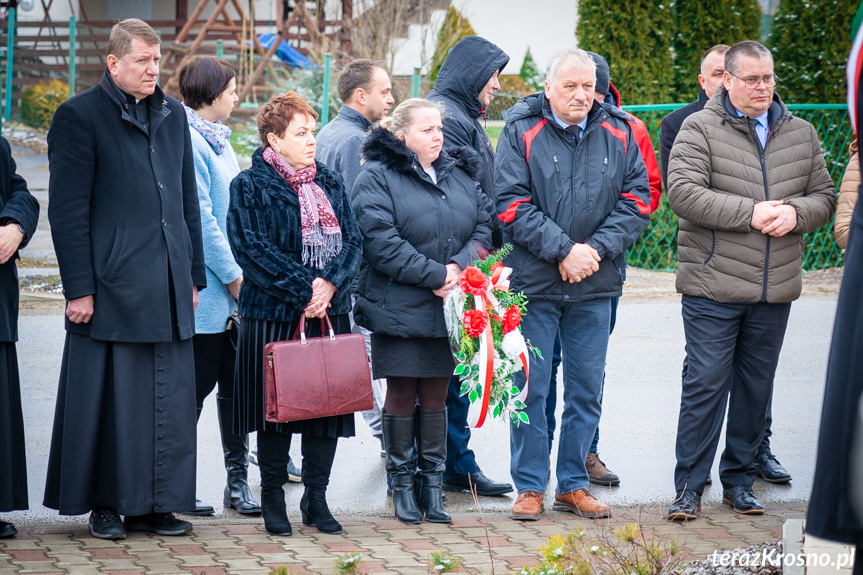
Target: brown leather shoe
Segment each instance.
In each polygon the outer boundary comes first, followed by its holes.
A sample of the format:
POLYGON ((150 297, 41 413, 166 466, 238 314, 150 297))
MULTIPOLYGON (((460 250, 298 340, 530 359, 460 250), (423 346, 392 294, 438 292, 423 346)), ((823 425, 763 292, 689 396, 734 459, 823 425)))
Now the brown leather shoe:
POLYGON ((519 494, 516 501, 511 510, 510 518, 517 520, 526 520, 535 521, 540 518, 543 508, 543 493, 532 491, 526 491, 519 494))
POLYGON ((611 517, 610 507, 601 503, 591 495, 587 489, 580 489, 564 494, 555 494, 554 510, 572 512, 584 518, 600 518, 611 517))
POLYGON ((616 486, 620 484, 620 480, 618 476, 606 467, 604 463, 599 458, 597 452, 589 452, 585 461, 586 468, 589 476, 590 483, 605 486, 616 486))

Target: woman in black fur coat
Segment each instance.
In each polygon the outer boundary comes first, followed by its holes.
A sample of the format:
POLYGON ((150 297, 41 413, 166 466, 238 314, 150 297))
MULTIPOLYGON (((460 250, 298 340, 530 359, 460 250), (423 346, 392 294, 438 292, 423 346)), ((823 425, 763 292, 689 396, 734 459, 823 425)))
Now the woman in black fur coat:
POLYGON ((477 184, 479 160, 474 151, 463 147, 444 153, 440 103, 411 98, 398 106, 393 114, 370 132, 363 146, 364 168, 353 187, 353 203, 364 238, 364 267, 360 273, 354 315, 356 322, 372 331, 372 371, 388 379, 382 426, 387 453, 387 471, 392 475, 393 499, 396 517, 406 523, 418 523, 423 519, 446 523, 452 521, 441 502, 441 481, 446 459, 446 400, 448 381, 455 367, 443 315, 443 297, 457 283, 461 271, 491 248, 491 227, 488 213, 483 209, 477 184), (412 468, 417 447, 417 494, 412 468))
POLYGON ((305 490, 300 506, 304 523, 326 533, 341 533, 341 525, 331 516, 325 497, 338 439, 354 435, 354 414, 277 424, 265 421, 263 360, 266 343, 291 339, 300 320, 311 319, 306 329, 313 334, 320 333, 323 314, 328 313, 336 333, 349 333, 350 287, 362 260, 362 239, 340 176, 315 160, 315 130, 317 113, 294 91, 268 101, 258 112, 258 131, 264 146, 254 153, 251 167, 238 175, 231 183, 227 229, 232 251, 245 276, 239 299, 240 330, 234 392, 234 430, 238 435, 257 431, 258 457, 261 474, 261 506, 266 530, 273 535, 290 535, 292 530, 286 511, 282 485, 288 481, 287 466, 292 433, 302 433, 303 479, 305 490))

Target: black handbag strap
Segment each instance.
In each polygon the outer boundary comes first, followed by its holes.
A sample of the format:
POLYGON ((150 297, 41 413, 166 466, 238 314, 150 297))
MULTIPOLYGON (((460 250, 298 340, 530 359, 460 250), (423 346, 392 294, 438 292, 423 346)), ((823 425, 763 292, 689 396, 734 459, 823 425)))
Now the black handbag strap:
MULTIPOLYGON (((305 325, 307 320, 303 314, 300 318, 292 340, 300 339, 302 344, 306 343, 305 325)), ((324 319, 326 322, 329 333, 329 338, 331 341, 335 340, 334 330, 328 314, 325 312, 321 322, 321 338, 326 337, 326 334, 324 326, 324 319)))

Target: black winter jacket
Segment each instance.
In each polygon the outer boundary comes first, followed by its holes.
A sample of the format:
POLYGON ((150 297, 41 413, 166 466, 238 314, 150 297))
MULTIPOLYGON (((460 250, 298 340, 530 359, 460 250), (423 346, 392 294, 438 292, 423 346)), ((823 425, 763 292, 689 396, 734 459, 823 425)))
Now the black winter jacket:
POLYGON ((362 256, 362 238, 340 176, 318 161, 315 181, 325 193, 339 222, 342 234, 342 250, 320 271, 302 264, 302 236, 298 194, 263 158, 263 149, 259 148, 253 154, 251 167, 241 172, 230 185, 231 198, 227 219, 228 238, 236 260, 243 270, 244 278, 239 301, 239 314, 243 317, 288 322, 297 320, 312 299, 312 282, 318 276, 334 284, 337 290, 331 301, 330 315, 347 314, 350 310, 350 286, 359 269, 362 256))
MULTIPOLYGON (((11 147, 5 139, 0 136, 0 225, 5 225, 11 221, 17 222, 26 232, 26 236, 19 246, 22 250, 32 238, 37 228, 39 209, 39 202, 30 193, 26 182, 22 176, 16 173, 16 164, 11 154, 11 147)), ((17 269, 15 260, 20 259, 17 251, 6 262, 0 265, 0 342, 15 342, 18 338, 18 326, 19 288, 17 269)))
POLYGON ((501 238, 500 224, 494 216, 494 152, 489 139, 479 120, 485 113, 478 99, 479 93, 496 71, 502 71, 510 58, 496 45, 481 37, 469 36, 460 40, 448 54, 436 80, 435 87, 428 95, 426 99, 443 103, 446 109, 443 121, 444 145, 448 151, 454 148, 467 146, 479 154, 481 161, 481 171, 478 178, 481 184, 485 204, 492 219, 494 239, 494 245, 499 246, 501 238))
POLYGON ((192 286, 206 287, 206 278, 198 196, 190 134, 183 105, 157 88, 144 101, 148 107, 148 129, 133 121, 125 96, 114 84, 106 68, 101 83, 65 101, 55 112, 47 137, 50 171, 48 217, 66 300, 94 295, 94 313, 89 323, 74 324, 66 318, 66 330, 98 340, 129 342, 170 342, 177 330, 181 339, 191 338, 195 332, 192 286))
POLYGON ((604 107, 597 101, 589 112, 585 131, 577 148, 571 135, 556 123, 544 94, 536 94, 522 99, 503 115, 506 123, 498 145, 495 169, 498 217, 504 224, 504 240, 512 242, 514 250, 505 263, 513 269, 511 289, 524 292, 529 298, 569 303, 603 297, 621 296, 624 251, 631 246, 649 222, 650 194, 644 160, 630 130, 627 114, 616 108, 604 107), (586 243, 596 249, 600 257, 599 270, 579 283, 569 283, 561 280, 558 265, 569 253, 575 243, 586 243))
POLYGON ((660 127, 660 141, 661 173, 663 185, 667 191, 667 181, 668 167, 671 149, 685 119, 696 112, 701 111, 709 100, 703 88, 699 88, 699 99, 683 107, 673 111, 663 117, 660 127))
POLYGON ((437 173, 437 184, 423 171, 415 154, 400 140, 384 128, 374 128, 363 145, 364 167, 353 188, 353 204, 364 238, 364 264, 359 278, 354 316, 357 323, 376 333, 402 337, 447 337, 443 311, 443 300, 431 292, 445 284, 447 263, 455 262, 464 269, 479 257, 484 257, 491 246, 490 219, 479 198, 476 181, 470 176, 478 169, 478 156, 468 148, 455 149, 449 154, 444 150, 433 164, 437 173))

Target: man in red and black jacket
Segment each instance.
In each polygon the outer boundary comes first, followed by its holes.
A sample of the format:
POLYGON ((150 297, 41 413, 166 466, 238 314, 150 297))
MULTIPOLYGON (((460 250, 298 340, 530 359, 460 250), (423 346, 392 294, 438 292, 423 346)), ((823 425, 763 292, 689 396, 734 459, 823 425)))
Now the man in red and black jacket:
MULTIPOLYGON (((624 252, 649 224, 650 194, 645 166, 625 113, 595 101, 596 63, 583 49, 567 49, 557 54, 548 65, 545 92, 525 97, 504 114, 506 125, 499 140, 495 161, 495 185, 498 218, 503 222, 504 239, 514 247, 505 264, 513 268, 511 289, 524 292, 530 302, 521 331, 542 353, 543 358, 531 358, 530 387, 525 410, 532 424, 511 427, 511 473, 519 494, 510 516, 519 520, 537 520, 541 513, 549 462, 548 440, 545 415, 554 340, 559 329, 563 355, 568 361, 564 382, 566 393, 560 435, 554 508, 587 517, 609 517, 610 508, 596 500, 587 489, 589 481, 585 460, 599 419, 601 390, 608 340, 612 298, 622 295, 624 252)), ((522 371, 515 375, 514 384, 522 389, 526 383, 522 371)))

